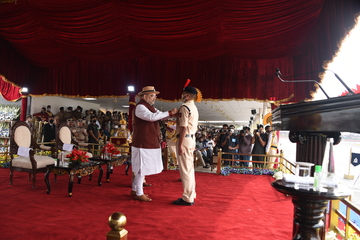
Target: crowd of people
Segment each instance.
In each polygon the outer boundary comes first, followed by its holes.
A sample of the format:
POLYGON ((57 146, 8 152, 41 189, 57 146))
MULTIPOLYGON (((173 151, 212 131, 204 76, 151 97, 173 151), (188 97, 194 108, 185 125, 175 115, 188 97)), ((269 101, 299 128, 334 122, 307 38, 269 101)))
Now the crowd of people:
MULTIPOLYGON (((103 111, 90 109, 83 112, 83 107, 77 106, 73 111, 73 107, 68 107, 66 111, 61 106, 56 114, 52 113, 51 105, 46 106, 48 107, 43 107, 40 112, 27 117, 27 121, 31 127, 34 119, 45 122, 43 129, 43 142, 55 142, 55 125, 66 122, 72 131, 74 135, 75 140, 79 142, 100 143, 106 143, 112 137, 126 137, 130 143, 132 136, 127 125, 127 121, 128 114, 116 111, 112 112, 108 111, 104 113, 103 111)), ((277 142, 272 133, 270 125, 264 126, 259 124, 255 130, 251 133, 250 128, 245 126, 238 132, 233 125, 224 124, 222 128, 209 127, 199 126, 198 130, 195 135, 196 143, 195 156, 203 166, 205 168, 209 168, 211 163, 212 155, 216 155, 220 148, 224 153, 239 153, 238 155, 228 154, 223 154, 222 158, 225 159, 224 165, 232 165, 230 159, 250 161, 251 156, 241 154, 266 154, 272 149, 277 148, 277 142)), ((175 137, 174 132, 175 126, 171 132, 165 129, 171 130, 171 126, 164 124, 160 124, 161 137, 169 146, 173 145, 172 141, 175 137), (172 135, 171 137, 166 135, 172 135)), ((261 168, 263 166, 264 156, 252 156, 252 160, 261 168)), ((250 162, 235 161, 235 165, 239 164, 248 167, 250 162)), ((175 147, 171 149, 170 154, 176 159, 175 147)))
MULTIPOLYGON (((199 159, 204 168, 210 168, 212 154, 216 156, 220 148, 223 153, 222 159, 225 159, 224 164, 227 165, 233 165, 231 159, 238 160, 246 160, 244 161, 234 161, 234 165, 242 165, 249 168, 250 155, 241 155, 244 154, 253 154, 264 155, 268 153, 273 149, 277 150, 277 140, 275 134, 273 134, 272 129, 270 125, 265 126, 258 124, 256 129, 251 133, 249 126, 244 126, 240 131, 236 131, 234 125, 230 125, 224 124, 221 129, 211 128, 204 127, 197 131, 196 136, 196 145, 195 156, 199 159), (227 154, 229 153, 240 153, 238 154, 227 154)), ((252 160, 254 164, 259 167, 264 167, 264 156, 252 156, 252 160)), ((266 167, 273 167, 272 162, 266 167)))
MULTIPOLYGON (((252 134, 249 127, 245 126, 238 133, 233 125, 224 124, 222 129, 198 127, 198 111, 193 101, 201 101, 201 93, 197 88, 185 85, 181 98, 183 102, 179 109, 175 108, 167 112, 162 112, 153 107, 158 93, 153 86, 144 87, 138 95, 140 99, 134 109, 133 130, 132 134, 128 129, 127 122, 128 117, 126 113, 106 111, 106 113, 92 109, 84 111, 80 105, 74 109, 69 106, 65 112, 64 107, 60 107, 58 112, 54 114, 50 105, 42 108, 40 112, 28 116, 26 121, 32 130, 34 121, 43 122, 42 135, 42 142, 47 143, 55 142, 56 125, 66 123, 71 130, 76 141, 92 143, 105 143, 112 137, 125 137, 132 143, 131 148, 133 179, 131 194, 135 199, 147 202, 152 200, 148 195, 144 194, 143 187, 145 182, 145 176, 160 173, 163 169, 161 149, 168 146, 172 155, 176 160, 176 164, 179 168, 183 189, 182 197, 172 202, 176 205, 192 206, 196 197, 194 167, 193 161, 194 155, 199 158, 205 168, 210 167, 212 156, 217 155, 219 150, 224 151, 223 158, 228 166, 232 163, 231 159, 247 161, 243 162, 234 162, 249 167, 250 156, 245 154, 266 154, 271 149, 276 149, 275 136, 271 130, 271 126, 264 127, 259 124, 252 134)), ((264 156, 253 156, 251 160, 260 166, 264 164, 264 156)))
MULTIPOLYGON (((132 140, 132 135, 128 129, 127 122, 128 114, 123 112, 113 111, 113 112, 89 109, 83 112, 83 107, 77 106, 73 111, 73 107, 68 107, 66 111, 64 107, 60 107, 58 112, 54 114, 50 105, 43 107, 40 112, 27 117, 27 121, 31 128, 34 120, 46 122, 43 127, 42 134, 43 135, 42 142, 55 142, 55 126, 66 121, 74 135, 75 140, 79 142, 98 143, 105 144, 112 137, 126 137, 130 143, 132 140)), ((205 168, 210 168, 212 154, 216 155, 220 148, 224 153, 239 153, 238 155, 228 154, 223 154, 222 158, 225 159, 224 165, 232 165, 230 159, 250 161, 251 156, 241 154, 266 154, 272 149, 277 149, 277 142, 272 133, 270 125, 264 126, 259 124, 255 130, 251 133, 250 128, 246 125, 238 132, 233 125, 224 124, 222 128, 209 127, 199 126, 198 130, 195 135, 196 143, 195 156, 203 166, 205 168)), ((161 138, 170 146, 176 147, 172 142, 175 137, 174 133, 175 128, 168 124, 160 124, 160 129, 162 134, 161 138)), ((263 167, 264 156, 252 156, 252 160, 260 167, 263 167)), ((242 165, 249 168, 249 162, 235 161, 235 165, 242 165)), ((170 150, 171 157, 176 159, 175 147, 170 150)), ((272 164, 266 167, 272 167, 272 164)))
POLYGON ((77 106, 74 110, 73 107, 68 107, 66 111, 64 107, 60 107, 56 113, 53 113, 50 104, 46 107, 42 107, 41 111, 32 115, 27 116, 26 122, 28 123, 31 130, 35 133, 34 124, 35 121, 42 122, 43 124, 41 135, 42 137, 40 141, 47 143, 55 142, 55 137, 56 125, 63 123, 67 123, 73 134, 75 140, 80 143, 101 143, 105 144, 112 137, 126 137, 130 143, 131 141, 131 135, 129 130, 127 130, 127 113, 115 111, 112 112, 108 111, 104 112, 100 110, 97 111, 92 109, 83 111, 83 107, 77 106))

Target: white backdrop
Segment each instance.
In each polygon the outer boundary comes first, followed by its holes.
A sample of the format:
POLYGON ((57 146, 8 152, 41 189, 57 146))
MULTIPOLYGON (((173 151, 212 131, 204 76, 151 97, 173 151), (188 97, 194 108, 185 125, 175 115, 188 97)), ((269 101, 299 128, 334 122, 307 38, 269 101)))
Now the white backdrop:
POLYGON ((92 101, 81 101, 73 100, 72 98, 54 97, 50 97, 46 96, 44 97, 32 97, 29 100, 28 104, 30 104, 30 114, 32 114, 40 112, 42 107, 47 107, 47 105, 51 105, 51 110, 53 114, 55 114, 59 112, 59 107, 64 107, 65 112, 69 106, 73 107, 73 110, 77 108, 77 106, 81 106, 83 109, 83 113, 86 110, 92 109, 98 111, 100 108, 100 104, 96 104, 91 102, 92 101))

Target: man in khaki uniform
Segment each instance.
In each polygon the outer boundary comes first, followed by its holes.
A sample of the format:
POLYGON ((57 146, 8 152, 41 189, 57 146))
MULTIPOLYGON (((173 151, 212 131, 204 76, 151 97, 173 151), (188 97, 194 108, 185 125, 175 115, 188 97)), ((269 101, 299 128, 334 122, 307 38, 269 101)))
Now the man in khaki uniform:
MULTIPOLYGON (((271 125, 265 127, 265 130, 268 135, 268 141, 266 147, 266 154, 269 155, 276 155, 278 152, 278 139, 276 133, 277 132, 272 131, 272 127, 271 125)), ((274 162, 276 162, 277 158, 275 157, 268 157, 267 161, 268 163, 268 168, 273 169, 274 167, 274 162)))
POLYGON ((171 156, 171 162, 170 162, 173 166, 177 165, 176 146, 177 139, 176 136, 176 122, 171 121, 167 121, 166 124, 166 132, 165 132, 167 147, 168 145, 169 152, 171 156))
POLYGON ((195 87, 187 86, 183 89, 183 93, 181 97, 184 103, 179 109, 176 124, 176 131, 178 139, 177 146, 177 156, 180 174, 184 191, 182 197, 172 202, 174 204, 179 205, 190 206, 194 204, 194 199, 196 198, 195 185, 195 176, 193 160, 193 153, 195 149, 195 134, 197 130, 198 120, 198 112, 197 108, 194 103, 194 100, 201 100, 200 93, 198 97, 198 91, 195 87))
POLYGON ((87 135, 88 137, 87 130, 84 126, 83 120, 79 119, 78 121, 77 119, 77 127, 75 127, 72 129, 77 142, 80 143, 85 143, 87 140, 87 135))

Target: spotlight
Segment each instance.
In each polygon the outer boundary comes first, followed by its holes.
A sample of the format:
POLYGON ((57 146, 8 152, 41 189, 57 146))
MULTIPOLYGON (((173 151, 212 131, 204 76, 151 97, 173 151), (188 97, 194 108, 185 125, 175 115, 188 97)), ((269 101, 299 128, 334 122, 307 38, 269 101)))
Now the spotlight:
POLYGON ((255 119, 252 117, 250 117, 250 120, 253 121, 255 119))
POLYGON ((128 86, 128 92, 134 92, 135 90, 134 86, 130 86, 132 85, 128 86))
POLYGON ((252 115, 255 115, 256 113, 256 109, 252 109, 251 112, 252 115))

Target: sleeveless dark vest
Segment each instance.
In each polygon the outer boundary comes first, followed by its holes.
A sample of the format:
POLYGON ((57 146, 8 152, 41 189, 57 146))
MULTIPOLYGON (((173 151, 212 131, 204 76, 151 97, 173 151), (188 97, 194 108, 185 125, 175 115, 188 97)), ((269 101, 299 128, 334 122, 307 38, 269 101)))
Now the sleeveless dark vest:
POLYGON ((139 118, 135 115, 136 107, 141 104, 148 108, 151 112, 155 113, 156 112, 155 108, 143 100, 140 100, 135 107, 133 111, 133 127, 132 146, 139 148, 146 148, 151 149, 156 148, 160 148, 160 127, 158 121, 152 122, 146 121, 139 118))

